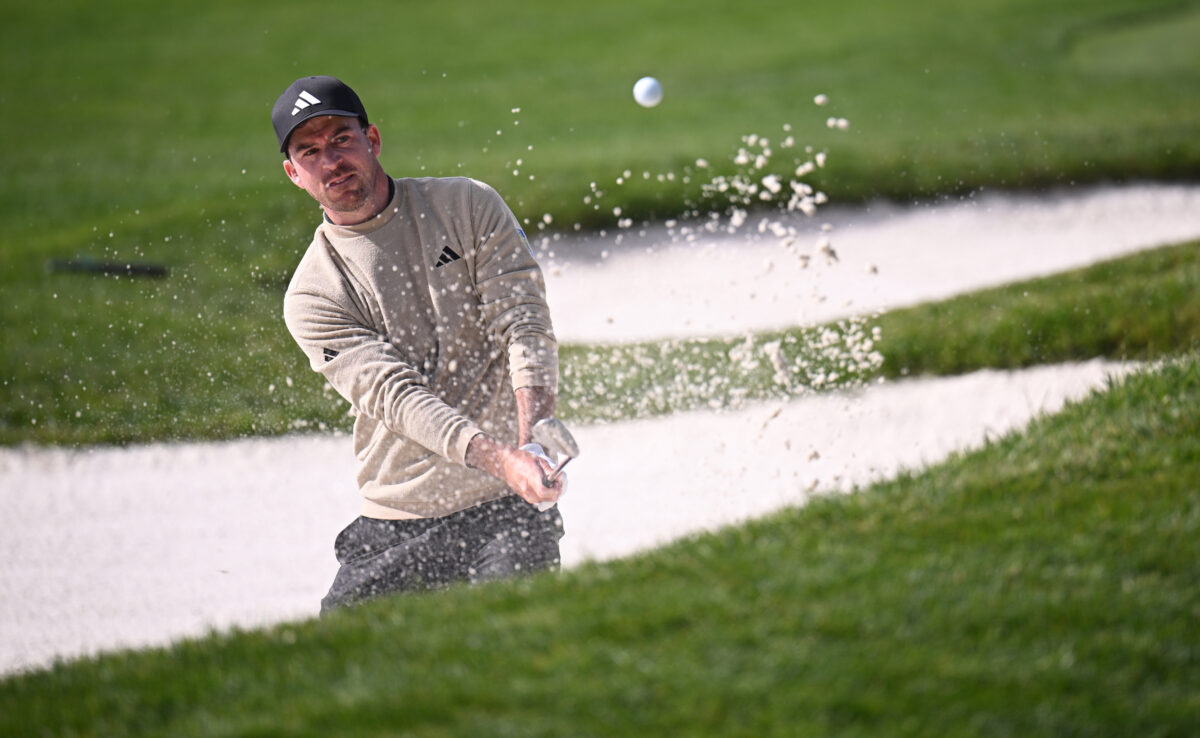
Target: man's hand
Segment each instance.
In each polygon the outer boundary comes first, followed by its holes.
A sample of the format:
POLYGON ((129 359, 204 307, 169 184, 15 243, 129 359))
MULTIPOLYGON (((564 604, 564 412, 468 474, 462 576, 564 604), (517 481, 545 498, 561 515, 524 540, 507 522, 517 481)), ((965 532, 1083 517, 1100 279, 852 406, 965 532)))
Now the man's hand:
POLYGON ((545 481, 551 470, 549 464, 531 453, 509 446, 481 433, 475 436, 469 444, 466 457, 467 465, 486 472, 503 481, 515 492, 530 504, 537 505, 544 502, 556 502, 563 491, 564 478, 560 477, 548 486, 545 481))

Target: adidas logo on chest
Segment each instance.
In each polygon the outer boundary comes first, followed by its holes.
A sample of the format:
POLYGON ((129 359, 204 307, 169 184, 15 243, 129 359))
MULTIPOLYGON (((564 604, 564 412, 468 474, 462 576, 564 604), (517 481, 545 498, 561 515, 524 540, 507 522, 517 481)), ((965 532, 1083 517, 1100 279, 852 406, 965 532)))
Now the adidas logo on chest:
POLYGON ((440 268, 461 259, 462 257, 448 246, 443 248, 443 249, 435 266, 435 268, 440 268))

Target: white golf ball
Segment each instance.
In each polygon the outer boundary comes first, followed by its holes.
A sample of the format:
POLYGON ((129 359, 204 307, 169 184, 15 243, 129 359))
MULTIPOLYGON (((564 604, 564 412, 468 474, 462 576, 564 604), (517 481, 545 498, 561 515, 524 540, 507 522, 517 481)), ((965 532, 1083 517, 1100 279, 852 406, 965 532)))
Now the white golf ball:
POLYGON ((663 95, 662 87, 659 81, 653 77, 643 77, 636 82, 633 88, 633 95, 637 103, 642 106, 648 108, 656 106, 661 102, 663 95))

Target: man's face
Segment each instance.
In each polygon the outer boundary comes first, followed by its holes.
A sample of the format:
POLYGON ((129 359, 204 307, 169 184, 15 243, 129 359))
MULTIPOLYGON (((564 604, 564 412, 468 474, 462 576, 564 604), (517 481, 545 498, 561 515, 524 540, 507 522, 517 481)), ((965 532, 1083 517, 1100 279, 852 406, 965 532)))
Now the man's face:
POLYGON ((288 144, 288 158, 284 163, 285 172, 294 183, 308 192, 325 210, 334 223, 353 224, 373 216, 383 204, 372 202, 372 195, 376 194, 382 171, 377 156, 380 149, 379 131, 372 124, 364 130, 359 119, 339 116, 319 116, 303 123, 290 136, 288 144))

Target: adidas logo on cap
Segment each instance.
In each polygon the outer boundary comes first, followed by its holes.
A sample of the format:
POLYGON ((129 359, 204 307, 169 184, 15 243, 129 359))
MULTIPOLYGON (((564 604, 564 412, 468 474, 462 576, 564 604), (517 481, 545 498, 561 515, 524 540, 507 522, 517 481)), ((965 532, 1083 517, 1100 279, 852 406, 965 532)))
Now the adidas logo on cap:
POLYGON ((321 101, 313 95, 307 91, 301 91, 294 104, 291 114, 293 117, 302 110, 307 108, 311 105, 320 103, 321 101))

